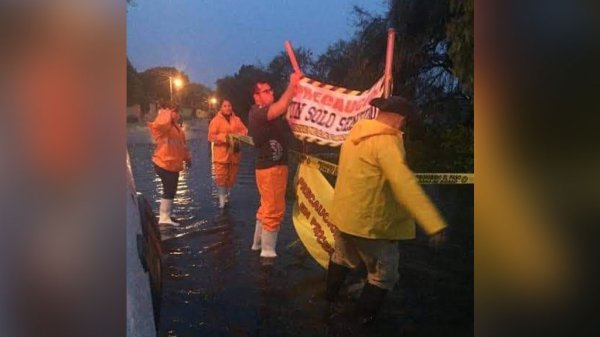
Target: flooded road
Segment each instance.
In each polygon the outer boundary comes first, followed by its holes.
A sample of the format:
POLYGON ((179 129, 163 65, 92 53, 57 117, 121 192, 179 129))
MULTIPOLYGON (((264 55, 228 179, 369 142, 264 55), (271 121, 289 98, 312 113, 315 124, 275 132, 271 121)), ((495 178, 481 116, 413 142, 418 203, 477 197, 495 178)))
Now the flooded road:
MULTIPOLYGON (((264 264, 258 253, 250 250, 259 198, 253 168, 253 149, 242 145, 242 159, 237 182, 232 190, 230 207, 222 211, 218 209, 216 189, 211 176, 210 149, 206 140, 207 121, 196 121, 185 126, 194 167, 181 173, 174 208, 174 216, 181 221, 183 228, 162 230, 165 251, 162 305, 159 336, 327 336, 332 334, 323 318, 326 305, 323 296, 326 272, 309 255, 298 239, 291 220, 292 201, 288 200, 277 246, 278 257, 274 264, 264 264)), ((437 251, 428 248, 423 239, 401 244, 400 283, 388 295, 381 312, 381 318, 373 328, 350 331, 357 335, 375 336, 386 335, 428 336, 473 336, 473 185, 459 186, 438 186, 428 190, 452 227, 447 245, 437 251)), ((153 146, 144 131, 129 134, 129 151, 137 189, 150 200, 156 213, 161 193, 160 181, 154 172, 151 161, 153 146)), ((290 166, 290 177, 295 173, 295 168, 290 166)))

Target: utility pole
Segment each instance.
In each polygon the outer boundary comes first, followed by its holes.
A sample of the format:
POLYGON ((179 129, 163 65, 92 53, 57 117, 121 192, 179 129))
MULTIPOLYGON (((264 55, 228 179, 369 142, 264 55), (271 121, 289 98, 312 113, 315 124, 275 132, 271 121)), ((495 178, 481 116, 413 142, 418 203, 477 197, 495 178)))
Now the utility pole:
POLYGON ((172 76, 169 76, 170 95, 170 103, 173 103, 173 80, 172 76))

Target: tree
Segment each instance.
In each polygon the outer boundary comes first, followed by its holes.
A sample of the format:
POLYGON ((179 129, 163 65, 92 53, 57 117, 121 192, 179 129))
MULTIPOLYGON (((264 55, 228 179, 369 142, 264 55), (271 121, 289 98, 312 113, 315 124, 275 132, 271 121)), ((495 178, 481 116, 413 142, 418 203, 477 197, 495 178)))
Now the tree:
POLYGON ((242 65, 239 70, 235 75, 222 78, 217 80, 217 94, 220 98, 230 100, 235 111, 241 118, 247 121, 247 115, 250 108, 254 103, 252 95, 254 84, 259 80, 265 80, 271 82, 271 83, 275 81, 272 74, 259 67, 251 65, 242 65))
POLYGON ((190 107, 198 108, 204 110, 208 110, 209 106, 208 102, 208 98, 212 95, 212 90, 202 84, 193 82, 188 84, 181 89, 181 104, 185 106, 190 107))
MULTIPOLYGON (((146 70, 140 74, 143 84, 144 90, 149 100, 155 100, 169 101, 171 97, 170 78, 181 78, 184 84, 183 89, 190 83, 188 75, 182 71, 174 67, 167 67, 163 66, 161 67, 155 67, 146 70)), ((184 92, 180 92, 173 84, 172 92, 174 101, 181 101, 181 96, 184 92)))
POLYGON ((339 40, 328 47, 324 53, 318 57, 314 64, 314 75, 316 79, 326 83, 338 83, 340 86, 344 81, 350 67, 352 60, 350 51, 351 47, 349 42, 343 40, 339 40))
MULTIPOLYGON (((383 75, 386 52, 387 30, 389 26, 396 28, 396 36, 393 69, 393 94, 404 96, 419 105, 423 119, 422 126, 408 129, 409 159, 414 169, 423 171, 440 170, 473 172, 473 62, 472 50, 473 42, 473 0, 389 0, 389 10, 385 15, 376 16, 356 6, 353 10, 357 29, 352 39, 336 41, 321 55, 314 57, 309 49, 299 48, 295 53, 304 72, 311 77, 326 83, 358 90, 367 89, 383 75)), ((251 89, 257 78, 269 79, 279 95, 287 82, 287 77, 292 70, 287 55, 283 52, 276 55, 266 67, 243 65, 237 74, 217 80, 217 90, 220 97, 229 96, 235 108, 245 117, 252 102, 251 89)))
POLYGON ((460 80, 464 91, 467 95, 472 96, 474 91, 474 87, 473 40, 473 21, 474 11, 473 0, 466 0, 462 1, 456 0, 450 0, 450 7, 453 16, 447 26, 447 34, 449 42, 449 48, 448 53, 452 62, 452 68, 454 73, 460 80))
MULTIPOLYGON (((287 52, 282 51, 273 58, 268 65, 265 70, 269 73, 272 80, 271 84, 274 90, 277 94, 282 93, 286 88, 289 81, 289 76, 293 71, 293 69, 287 52)), ((309 76, 312 74, 314 67, 314 62, 311 49, 301 47, 294 50, 295 55, 299 66, 301 70, 305 75, 309 76)))
MULTIPOLYGON (((356 87, 366 85, 361 82, 361 77, 366 78, 372 83, 372 76, 381 76, 385 59, 385 44, 388 25, 396 28, 396 35, 393 70, 393 94, 404 96, 413 101, 419 106, 424 120, 423 126, 409 130, 410 146, 414 151, 409 151, 409 159, 415 169, 426 171, 440 169, 459 171, 472 171, 473 146, 472 121, 473 110, 472 97, 465 82, 457 77, 458 71, 453 67, 463 67, 468 80, 468 67, 472 65, 472 58, 467 50, 468 42, 462 41, 461 48, 456 49, 457 54, 451 58, 449 52, 452 42, 456 48, 456 42, 448 37, 449 26, 458 19, 468 21, 468 10, 459 13, 450 6, 450 1, 428 0, 389 0, 389 13, 380 17, 371 15, 358 8, 354 9, 359 28, 347 47, 350 67, 343 81, 356 87), (462 64, 455 64, 452 59, 460 59, 462 64)), ((460 33, 468 40, 469 30, 472 37, 472 27, 464 24, 460 33)))
POLYGON ((142 82, 140 77, 137 71, 133 66, 127 57, 127 105, 130 106, 137 104, 144 105, 145 101, 145 95, 142 82))

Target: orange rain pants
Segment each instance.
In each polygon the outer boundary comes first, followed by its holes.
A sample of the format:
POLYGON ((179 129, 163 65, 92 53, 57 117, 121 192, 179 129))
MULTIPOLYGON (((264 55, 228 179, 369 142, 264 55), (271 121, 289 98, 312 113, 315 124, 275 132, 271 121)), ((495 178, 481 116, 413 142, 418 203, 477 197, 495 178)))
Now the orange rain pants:
POLYGON ((239 164, 235 163, 221 163, 215 162, 213 163, 215 182, 218 187, 222 187, 231 188, 234 184, 236 180, 237 174, 239 168, 239 164))
POLYGON ((255 217, 263 223, 263 229, 272 232, 278 231, 281 223, 284 217, 285 209, 285 197, 288 175, 288 167, 285 165, 279 165, 273 167, 255 170, 257 184, 260 195, 260 205, 255 217))

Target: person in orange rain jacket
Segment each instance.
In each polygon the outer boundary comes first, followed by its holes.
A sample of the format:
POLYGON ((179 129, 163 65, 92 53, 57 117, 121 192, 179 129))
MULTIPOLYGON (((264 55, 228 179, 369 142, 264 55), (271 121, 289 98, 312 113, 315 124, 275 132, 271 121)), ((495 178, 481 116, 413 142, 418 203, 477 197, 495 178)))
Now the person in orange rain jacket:
POLYGON ((154 139, 156 146, 152 159, 156 173, 160 177, 163 187, 163 194, 160 201, 159 214, 159 224, 166 224, 174 226, 179 226, 179 224, 171 219, 172 208, 179 177, 179 172, 184 169, 184 161, 189 169, 191 166, 191 156, 186 144, 185 135, 181 127, 181 117, 174 105, 163 104, 157 114, 157 116, 153 122, 148 123, 152 138, 154 139))
POLYGON ((227 136, 233 134, 239 134, 246 135, 248 130, 239 117, 234 114, 231 103, 227 100, 223 100, 219 111, 211 121, 208 130, 208 140, 214 144, 212 160, 213 164, 215 180, 218 189, 219 203, 219 208, 224 208, 229 201, 230 190, 235 182, 241 157, 238 141, 227 136))

